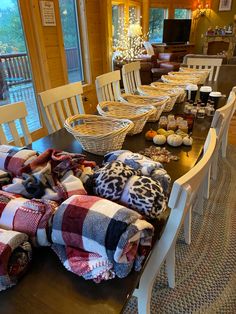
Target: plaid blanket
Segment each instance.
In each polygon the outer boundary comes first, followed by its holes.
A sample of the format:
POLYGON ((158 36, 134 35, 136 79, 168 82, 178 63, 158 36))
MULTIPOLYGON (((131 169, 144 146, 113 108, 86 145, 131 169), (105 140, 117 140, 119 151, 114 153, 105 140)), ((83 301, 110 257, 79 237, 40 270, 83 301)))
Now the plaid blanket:
POLYGON ((37 157, 37 155, 36 151, 32 150, 26 149, 23 147, 18 147, 6 145, 0 145, 0 170, 5 170, 11 173, 12 173, 13 176, 17 176, 21 174, 21 169, 26 165, 32 161, 37 157))
POLYGON ((23 198, 18 195, 14 195, 0 190, 0 228, 22 232, 27 234, 35 245, 46 246, 50 245, 48 238, 48 235, 52 217, 57 208, 58 204, 55 202, 47 200, 40 200, 34 199, 30 200, 23 198))
POLYGON ((135 170, 120 161, 115 161, 106 164, 95 172, 93 176, 93 184, 94 194, 101 197, 124 204, 125 206, 135 210, 149 218, 157 218, 162 212, 166 210, 167 204, 167 199, 163 190, 163 189, 158 180, 154 181, 151 177, 140 175, 140 170, 135 170))
POLYGON ((32 250, 29 242, 27 242, 28 236, 25 234, 14 231, 0 229, 0 291, 4 290, 11 287, 16 284, 18 279, 24 274, 29 266, 31 259, 31 254, 32 250))
POLYGON ((159 162, 154 161, 147 157, 138 153, 134 153, 128 150, 117 150, 119 151, 114 151, 109 153, 104 156, 104 163, 109 162, 117 161, 121 161, 122 162, 130 167, 135 170, 140 170, 140 171, 142 175, 151 177, 154 181, 156 181, 161 184, 162 187, 165 193, 168 193, 170 187, 171 179, 167 172, 163 167, 163 165, 159 162))
MULTIPOLYGON (((52 228, 52 242, 65 247, 69 247, 87 252, 87 256, 81 256, 81 252, 76 251, 75 259, 83 259, 83 270, 75 263, 72 270, 79 275, 82 273, 84 278, 93 278, 95 281, 99 278, 105 279, 107 274, 112 270, 120 278, 127 276, 134 265, 137 270, 140 268, 142 259, 144 258, 145 252, 144 248, 150 248, 154 229, 152 225, 146 221, 141 219, 141 215, 134 211, 112 202, 95 196, 80 195, 71 197, 60 205, 54 216, 52 228), (103 257, 105 263, 104 276, 98 275, 96 268, 100 265, 99 261, 103 257), (113 266, 110 270, 110 262, 113 266)), ((74 256, 68 256, 68 249, 61 250, 59 256, 64 255, 63 261, 73 259, 74 256)), ((59 248, 54 250, 58 252, 59 248)), ((106 277, 112 277, 112 275, 106 277)))
POLYGON ((76 154, 58 151, 53 149, 49 149, 40 155, 31 163, 20 169, 22 174, 21 178, 14 178, 12 184, 4 186, 3 190, 14 193, 18 193, 28 198, 40 198, 58 201, 62 201, 75 194, 87 194, 83 184, 88 179, 89 175, 93 173, 92 169, 95 165, 95 162, 86 161, 84 156, 80 154, 76 154))
POLYGON ((2 170, 0 170, 0 188, 4 185, 9 184, 11 181, 11 177, 10 173, 2 170))

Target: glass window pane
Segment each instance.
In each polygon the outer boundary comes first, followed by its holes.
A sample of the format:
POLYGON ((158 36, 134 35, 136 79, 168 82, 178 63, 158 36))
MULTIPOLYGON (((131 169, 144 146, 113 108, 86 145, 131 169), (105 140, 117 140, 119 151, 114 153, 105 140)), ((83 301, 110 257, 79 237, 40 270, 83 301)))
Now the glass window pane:
POLYGON ((190 19, 191 17, 191 10, 189 9, 175 9, 175 13, 174 18, 177 19, 190 19))
MULTIPOLYGON (((21 17, 17 0, 5 0, 0 2, 0 105, 8 104, 14 102, 25 101, 28 113, 27 122, 30 132, 34 131, 40 128, 41 126, 32 78, 31 69, 25 41, 24 34, 21 22, 21 17)), ((8 128, 5 127, 7 140, 12 140, 12 138, 8 128)), ((17 129, 20 135, 23 134, 19 123, 17 123, 17 129)))
POLYGON ((113 41, 114 39, 116 40, 118 39, 119 25, 119 6, 117 5, 112 5, 112 21, 113 31, 112 29, 113 35, 113 41))
POLYGON ((152 8, 150 9, 149 28, 149 41, 152 42, 158 43, 162 42, 163 34, 163 23, 165 18, 167 18, 167 9, 159 8, 152 8))
POLYGON ((66 55, 67 67, 69 82, 84 81, 84 76, 83 72, 82 59, 81 47, 79 31, 79 27, 77 11, 77 4, 76 0, 59 0, 60 12, 63 34, 65 51, 66 55))

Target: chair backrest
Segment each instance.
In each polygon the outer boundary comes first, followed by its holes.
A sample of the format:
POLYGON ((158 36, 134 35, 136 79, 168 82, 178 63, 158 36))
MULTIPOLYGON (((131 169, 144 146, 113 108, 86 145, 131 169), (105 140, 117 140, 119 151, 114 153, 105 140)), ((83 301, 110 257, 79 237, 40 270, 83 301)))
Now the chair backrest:
POLYGON ((163 262, 167 259, 168 255, 175 244, 181 227, 182 226, 192 200, 193 200, 200 186, 203 182, 210 168, 211 163, 216 144, 216 132, 212 127, 209 131, 206 143, 206 151, 201 160, 188 172, 174 182, 171 192, 168 205, 171 209, 169 218, 159 241, 156 242, 147 265, 142 274, 140 281, 140 286, 146 286, 148 288, 152 285, 159 270, 163 262))
POLYGON ((202 69, 211 69, 208 80, 209 79, 210 80, 216 81, 218 77, 219 73, 219 70, 223 60, 222 58, 193 58, 189 57, 187 60, 187 63, 188 67, 202 69))
POLYGON ((16 122, 18 119, 22 130, 26 146, 27 145, 33 142, 26 122, 26 116, 28 115, 25 103, 23 102, 16 102, 18 103, 14 103, 6 105, 0 106, 0 144, 8 144, 8 143, 2 124, 4 124, 9 127, 9 130, 13 138, 14 142, 16 146, 23 146, 21 139, 16 126, 16 122))
POLYGON ((213 128, 215 128, 218 140, 220 142, 224 133, 227 132, 230 124, 230 121, 234 113, 236 104, 236 95, 234 91, 231 91, 227 100, 227 101, 226 105, 216 110, 216 111, 213 118, 211 126, 213 128))
POLYGON ((83 90, 81 82, 72 83, 58 87, 47 90, 43 92, 39 93, 39 98, 42 108, 42 110, 49 133, 52 133, 62 128, 64 124, 65 119, 71 115, 75 115, 79 113, 84 115, 84 109, 81 95, 83 92, 83 90))
POLYGON ((99 102, 106 101, 119 101, 121 96, 120 85, 120 80, 121 78, 120 71, 118 70, 112 72, 106 73, 97 77, 95 81, 97 97, 99 102))
POLYGON ((137 91, 137 87, 142 84, 141 83, 140 72, 141 64, 140 66, 140 61, 136 61, 138 62, 134 62, 123 65, 122 70, 122 76, 125 92, 127 94, 133 94, 137 91))

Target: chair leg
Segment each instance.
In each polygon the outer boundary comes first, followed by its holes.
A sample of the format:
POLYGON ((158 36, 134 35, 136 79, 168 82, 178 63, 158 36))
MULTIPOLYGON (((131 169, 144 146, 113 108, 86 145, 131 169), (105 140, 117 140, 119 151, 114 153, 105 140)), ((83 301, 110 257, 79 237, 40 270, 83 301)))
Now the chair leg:
POLYGON ((184 233, 185 243, 189 245, 191 242, 191 230, 192 214, 192 207, 191 205, 186 215, 184 222, 184 233))
POLYGON ((203 215, 203 211, 204 199, 203 194, 204 196, 204 183, 199 189, 198 194, 197 192, 197 196, 194 206, 194 212, 196 212, 198 214, 203 215))
POLYGON ((211 166, 212 171, 211 172, 213 180, 216 181, 217 177, 218 167, 218 152, 216 152, 212 162, 212 168, 211 166))
POLYGON ((203 191, 204 195, 204 197, 205 199, 209 199, 210 191, 210 187, 211 171, 211 165, 210 167, 205 178, 203 183, 204 187, 203 191))
POLYGON ((168 279, 168 283, 170 288, 175 288, 175 242, 174 244, 168 253, 167 257, 166 258, 166 270, 168 279))
POLYGON ((222 158, 226 158, 227 147, 228 141, 228 130, 226 130, 223 135, 222 141, 221 144, 221 148, 222 158))
POLYGON ((134 290, 133 296, 137 297, 138 305, 138 313, 141 314, 150 314, 151 302, 152 288, 152 286, 150 290, 150 288, 138 287, 140 288, 134 290))

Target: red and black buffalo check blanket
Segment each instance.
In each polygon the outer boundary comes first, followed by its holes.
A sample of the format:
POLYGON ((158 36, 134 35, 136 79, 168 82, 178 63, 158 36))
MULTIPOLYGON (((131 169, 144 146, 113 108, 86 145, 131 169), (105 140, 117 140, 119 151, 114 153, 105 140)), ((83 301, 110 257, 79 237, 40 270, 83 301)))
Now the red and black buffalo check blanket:
POLYGON ((18 279, 25 273, 28 267, 31 260, 31 255, 32 251, 30 243, 27 241, 29 237, 25 234, 14 231, 0 229, 0 291, 7 289, 16 284, 18 279))
POLYGON ((37 157, 37 155, 36 151, 23 148, 24 147, 18 147, 6 145, 0 145, 0 168, 1 170, 5 170, 9 172, 14 176, 19 176, 22 172, 22 168, 32 161, 37 157))
POLYGON ((80 195, 82 196, 72 196, 60 205, 54 215, 52 229, 52 235, 53 249, 59 256, 65 267, 69 270, 88 279, 92 279, 97 282, 113 278, 115 275, 122 278, 128 275, 134 265, 136 270, 140 269, 141 263, 147 250, 144 248, 150 248, 154 229, 152 225, 143 219, 140 214, 123 206, 95 196, 80 195))
POLYGON ((13 230, 25 233, 29 236, 31 240, 35 245, 46 246, 50 245, 48 239, 48 235, 50 227, 52 217, 57 208, 58 204, 52 201, 35 199, 29 200, 24 198, 19 195, 16 195, 9 193, 0 190, 0 228, 8 230, 13 230))

